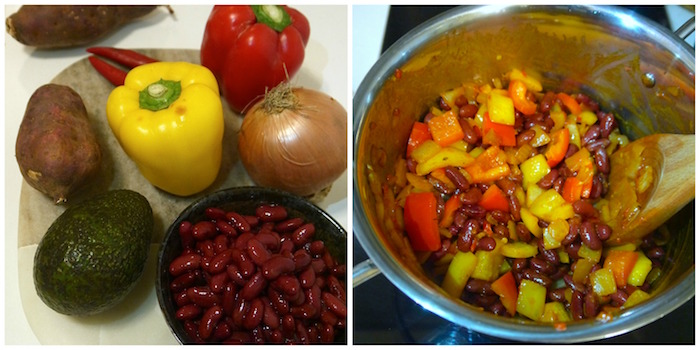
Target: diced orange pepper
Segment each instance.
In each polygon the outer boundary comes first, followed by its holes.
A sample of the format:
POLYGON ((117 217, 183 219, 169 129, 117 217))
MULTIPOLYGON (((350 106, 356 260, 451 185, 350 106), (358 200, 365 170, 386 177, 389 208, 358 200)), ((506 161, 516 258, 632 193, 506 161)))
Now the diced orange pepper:
POLYGON ((567 202, 572 203, 580 199, 582 194, 583 185, 577 178, 573 177, 569 177, 565 180, 562 192, 562 196, 567 202))
POLYGON ((514 126, 496 123, 491 121, 487 112, 484 116, 483 127, 483 134, 487 135, 491 129, 494 131, 498 139, 498 145, 503 146, 516 146, 516 132, 514 126))
POLYGON ((485 183, 498 180, 510 174, 510 168, 506 162, 507 157, 504 151, 497 146, 491 146, 480 154, 477 157, 474 162, 466 167, 465 169, 470 176, 472 183, 485 183))
POLYGON ((563 128, 553 132, 550 134, 551 140, 546 149, 545 154, 546 159, 549 166, 553 167, 563 160, 567 152, 570 140, 570 134, 568 128, 563 128))
POLYGON ((404 209, 404 222, 406 231, 410 242, 414 250, 419 251, 435 251, 440 248, 441 243, 438 225, 437 210, 437 200, 432 192, 422 192, 418 193, 411 193, 406 197, 404 209))
POLYGON ((628 278, 638 258, 638 253, 634 251, 610 250, 608 255, 605 260, 604 267, 609 268, 612 272, 617 286, 621 287, 627 284, 628 278))
POLYGON ((461 201, 456 194, 448 199, 445 203, 445 207, 443 213, 443 215, 439 223, 439 227, 446 228, 450 226, 454 220, 454 215, 457 210, 461 207, 461 201))
POLYGON ((507 312, 512 316, 514 316, 516 312, 518 292, 514 277, 511 270, 510 270, 504 274, 494 281, 491 285, 492 290, 500 297, 500 300, 506 309, 507 312))
POLYGON ((503 192, 497 185, 493 184, 483 194, 481 199, 478 204, 482 207, 488 211, 494 210, 509 211, 509 205, 506 196, 503 192))
POLYGON ((531 115, 537 112, 537 104, 531 101, 526 98, 527 94, 527 86, 523 81, 519 80, 511 80, 509 84, 508 92, 513 102, 514 107, 519 111, 525 115, 531 115))
POLYGON ((434 116, 428 120, 428 126, 433 140, 438 143, 441 147, 445 147, 455 142, 464 138, 464 133, 458 121, 456 114, 452 111, 449 111, 441 115, 434 116))
POLYGON ((407 152, 406 156, 409 157, 413 150, 419 146, 425 141, 431 139, 431 135, 427 124, 417 121, 413 123, 411 132, 408 141, 407 148, 407 152))
POLYGON ((579 115, 580 114, 582 110, 579 103, 572 97, 564 92, 561 92, 557 94, 557 98, 561 101, 571 114, 575 115, 579 115))

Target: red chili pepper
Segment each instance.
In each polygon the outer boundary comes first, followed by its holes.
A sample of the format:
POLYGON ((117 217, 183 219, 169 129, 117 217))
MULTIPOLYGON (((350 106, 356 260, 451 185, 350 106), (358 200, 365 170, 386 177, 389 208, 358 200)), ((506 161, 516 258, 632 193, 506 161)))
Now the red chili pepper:
POLYGON ((114 48, 110 47, 89 47, 86 51, 95 55, 100 56, 130 68, 149 63, 157 62, 157 60, 132 50, 114 48))
POLYGON ((104 77, 115 86, 119 86, 123 85, 127 74, 128 73, 106 62, 95 56, 89 56, 88 59, 92 66, 104 77))
POLYGON ((265 92, 295 75, 303 63, 305 47, 308 41, 310 32, 308 20, 298 11, 289 7, 272 5, 216 5, 213 9, 207 22, 201 48, 201 64, 212 71, 219 82, 223 96, 234 111, 241 112, 255 101, 264 96, 265 92))

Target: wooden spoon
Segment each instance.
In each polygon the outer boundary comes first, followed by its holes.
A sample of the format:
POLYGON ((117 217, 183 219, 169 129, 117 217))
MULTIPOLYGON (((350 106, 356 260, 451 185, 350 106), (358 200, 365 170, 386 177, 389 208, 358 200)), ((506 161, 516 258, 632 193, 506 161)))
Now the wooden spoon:
POLYGON ((601 210, 609 210, 609 215, 603 215, 612 229, 612 235, 606 243, 615 245, 638 242, 646 235, 660 226, 692 200, 695 194, 695 135, 665 134, 654 134, 639 139, 622 148, 611 156, 610 163, 609 190, 606 196, 607 206, 603 203, 601 210))

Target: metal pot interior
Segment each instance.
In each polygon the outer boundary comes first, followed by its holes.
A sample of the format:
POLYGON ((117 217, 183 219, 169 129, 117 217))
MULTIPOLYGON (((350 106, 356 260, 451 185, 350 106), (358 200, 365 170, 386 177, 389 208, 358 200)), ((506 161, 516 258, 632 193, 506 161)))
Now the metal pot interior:
POLYGON ((614 113, 624 133, 632 139, 654 133, 694 133, 695 116, 694 51, 666 29, 616 7, 515 6, 502 7, 458 8, 421 25, 396 42, 378 61, 361 84, 354 98, 354 231, 370 258, 397 287, 425 308, 453 322, 490 335, 517 340, 543 342, 576 342, 612 336, 637 328, 662 316, 694 296, 694 202, 688 205, 661 229, 673 233, 667 252, 672 258, 664 267, 664 277, 652 290, 653 300, 623 312, 611 322, 582 321, 569 324, 566 331, 555 331, 551 326, 528 321, 495 317, 465 303, 447 297, 422 269, 401 232, 386 230, 374 203, 383 200, 372 195, 367 168, 371 167, 380 180, 393 173, 396 160, 403 154, 412 122, 421 118, 442 92, 466 82, 487 83, 516 67, 538 75, 546 89, 570 92, 586 92, 605 109, 614 113))

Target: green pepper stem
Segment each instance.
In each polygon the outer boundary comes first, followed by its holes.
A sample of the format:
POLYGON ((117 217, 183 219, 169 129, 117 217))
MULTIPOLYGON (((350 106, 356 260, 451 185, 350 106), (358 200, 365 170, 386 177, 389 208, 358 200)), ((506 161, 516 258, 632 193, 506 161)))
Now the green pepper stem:
POLYGON ((139 93, 139 104, 140 108, 156 111, 168 108, 169 106, 179 98, 181 91, 181 85, 179 81, 164 80, 162 79, 149 85, 139 93))
POLYGON ((283 7, 279 5, 251 5, 252 8, 258 22, 265 24, 279 33, 292 23, 291 17, 283 7))

